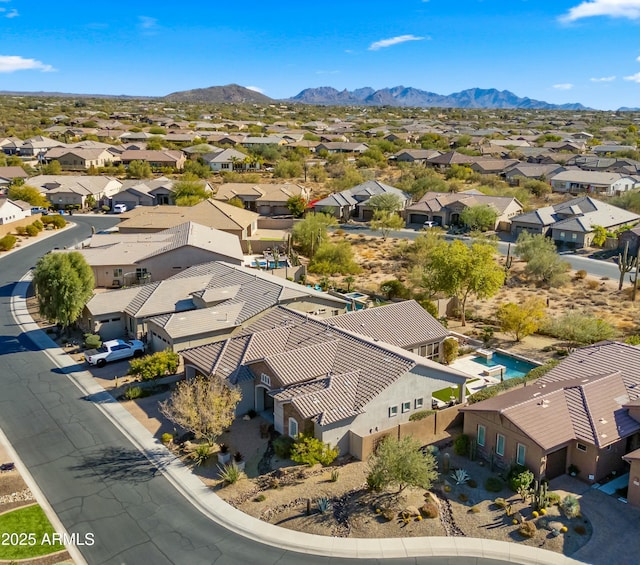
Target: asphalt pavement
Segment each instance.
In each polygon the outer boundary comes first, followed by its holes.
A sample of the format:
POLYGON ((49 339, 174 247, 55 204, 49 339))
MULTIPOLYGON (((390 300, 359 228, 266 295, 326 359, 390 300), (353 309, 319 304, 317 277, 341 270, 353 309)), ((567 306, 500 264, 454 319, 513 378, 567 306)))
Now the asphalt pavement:
POLYGON ((185 487, 193 479, 184 474, 186 470, 160 447, 150 448, 154 441, 148 433, 144 435, 133 422, 120 425, 106 414, 123 409, 104 392, 87 392, 94 384, 79 387, 84 371, 67 358, 44 333, 29 325, 25 333, 10 312, 13 291, 24 294, 26 283, 15 284, 50 248, 74 246, 90 236, 92 224, 98 231, 117 222, 114 217, 74 217, 77 226, 0 259, 0 427, 68 533, 84 538, 87 533, 92 533, 96 543, 76 546, 88 564, 199 564, 209 563, 305 565, 352 562, 348 557, 363 557, 362 563, 492 564, 504 563, 570 563, 562 556, 514 544, 464 538, 422 538, 387 540, 355 540, 310 536, 284 530, 252 519, 225 504, 198 481, 198 487, 185 487))

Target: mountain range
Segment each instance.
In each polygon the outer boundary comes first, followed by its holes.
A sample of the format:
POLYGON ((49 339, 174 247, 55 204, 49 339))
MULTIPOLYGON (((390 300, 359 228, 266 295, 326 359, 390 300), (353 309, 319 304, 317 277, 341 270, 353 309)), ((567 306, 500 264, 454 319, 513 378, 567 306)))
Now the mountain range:
POLYGON ((571 103, 559 105, 532 99, 527 97, 522 98, 507 90, 473 88, 446 95, 426 91, 411 87, 398 86, 377 90, 369 87, 361 88, 351 91, 346 90, 339 91, 331 87, 310 88, 302 91, 289 100, 301 103, 324 105, 366 105, 377 106, 381 105, 411 107, 473 108, 496 109, 541 109, 584 110, 588 108, 578 103, 571 103))

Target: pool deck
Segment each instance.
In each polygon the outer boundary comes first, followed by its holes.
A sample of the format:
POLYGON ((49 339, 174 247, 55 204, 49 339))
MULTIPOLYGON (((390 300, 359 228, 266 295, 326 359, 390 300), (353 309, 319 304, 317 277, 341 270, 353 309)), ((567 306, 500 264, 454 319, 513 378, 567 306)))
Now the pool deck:
POLYGON ((477 378, 479 380, 466 384, 470 394, 488 386, 500 383, 500 377, 482 375, 482 373, 488 368, 473 361, 474 354, 459 358, 449 365, 451 368, 456 369, 468 375, 473 378, 477 378))

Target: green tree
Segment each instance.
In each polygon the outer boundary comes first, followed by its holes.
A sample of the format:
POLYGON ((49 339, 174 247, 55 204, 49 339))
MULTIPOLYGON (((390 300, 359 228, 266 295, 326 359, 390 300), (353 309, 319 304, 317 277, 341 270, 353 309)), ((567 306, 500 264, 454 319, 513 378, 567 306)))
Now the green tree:
POLYGON ((528 190, 533 194, 538 197, 542 197, 547 195, 551 193, 552 189, 551 185, 541 180, 532 179, 524 182, 524 188, 528 190))
POLYGON ((487 205, 467 206, 460 214, 460 222, 471 230, 476 230, 485 231, 495 229, 498 213, 494 207, 487 205))
POLYGON ((78 251, 66 253, 51 253, 44 256, 37 262, 33 275, 33 284, 39 307, 40 314, 49 321, 57 323, 66 329, 79 318, 85 305, 92 296, 94 287, 94 278, 93 271, 84 258, 78 251))
POLYGON ((311 259, 321 244, 327 241, 328 237, 327 227, 338 224, 336 218, 328 214, 320 213, 309 214, 301 221, 295 224, 292 231, 292 240, 300 249, 303 254, 311 259))
POLYGON ((244 209, 244 202, 237 196, 232 197, 234 198, 229 199, 226 203, 236 207, 244 209))
POLYGON ((11 186, 8 191, 7 197, 12 200, 21 200, 29 203, 31 206, 36 207, 48 208, 50 204, 46 197, 42 194, 38 188, 30 185, 22 185, 20 186, 11 186))
POLYGON ((433 292, 442 292, 450 297, 456 297, 460 304, 462 326, 466 325, 465 310, 468 298, 473 295, 480 299, 489 298, 498 292, 504 283, 505 275, 503 268, 495 260, 495 247, 488 243, 473 243, 470 248, 458 239, 450 243, 438 245, 434 248, 426 266, 422 280, 433 292))
POLYGON ((390 232, 394 230, 399 230, 405 226, 405 222, 397 213, 381 209, 378 209, 374 211, 372 219, 370 223, 371 229, 375 231, 380 231, 384 240, 386 240, 390 232))
POLYGON ((328 466, 335 460, 339 452, 337 448, 332 448, 328 443, 324 443, 312 436, 300 434, 291 447, 290 456, 291 460, 300 464, 305 464, 311 467, 319 463, 323 466, 328 466))
POLYGON ((175 183, 174 188, 174 197, 177 206, 191 206, 207 199, 210 195, 203 181, 199 179, 194 175, 190 174, 184 174, 182 180, 175 183))
POLYGON ((536 332, 539 328, 544 319, 545 313, 545 301, 541 298, 537 298, 533 297, 526 300, 522 303, 508 303, 501 306, 496 314, 501 326, 502 331, 513 336, 518 343, 521 339, 536 332))
POLYGON ((279 178, 295 178, 303 176, 303 166, 300 162, 283 159, 277 162, 274 168, 273 173, 274 177, 279 178))
POLYGON ((399 440, 388 436, 379 443, 375 452, 369 460, 369 474, 367 480, 368 484, 373 485, 380 490, 393 486, 397 487, 400 494, 406 487, 415 487, 428 490, 438 478, 437 463, 434 456, 429 452, 424 454, 420 451, 421 443, 409 436, 399 440))
POLYGON ((145 161, 134 160, 130 162, 127 171, 127 176, 130 178, 139 179, 152 178, 153 175, 151 167, 149 163, 145 161))
POLYGON ((291 214, 296 218, 300 218, 304 213, 308 204, 306 200, 300 195, 293 195, 287 200, 286 205, 291 214))
POLYGON ((553 241, 541 234, 530 235, 527 231, 522 231, 518 238, 515 251, 518 256, 527 263, 524 274, 537 279, 551 287, 557 287, 562 286, 568 282, 567 272, 571 266, 566 262, 562 260, 558 254, 553 241))
POLYGON ((327 242, 321 243, 310 262, 308 269, 310 273, 325 275, 341 274, 339 275, 356 274, 362 271, 354 259, 351 244, 347 241, 342 241, 335 244, 327 242))
POLYGON ((162 150, 163 146, 163 139, 159 137, 155 136, 154 137, 150 137, 147 141, 147 145, 146 146, 147 150, 162 150))
POLYGON ((448 337, 443 341, 442 348, 443 361, 445 364, 449 364, 455 360, 458 356, 459 350, 459 344, 456 338, 452 337, 448 337))
POLYGON ((62 170, 60 163, 56 160, 52 160, 48 164, 41 166, 41 174, 46 175, 57 175, 61 174, 62 170))
POLYGON ((409 291, 402 282, 396 279, 392 279, 384 282, 380 284, 380 290, 386 297, 388 301, 394 298, 407 298, 410 293, 409 291))
POLYGON ((464 181, 470 179, 473 174, 473 170, 470 168, 464 165, 453 164, 445 173, 445 177, 448 181, 454 179, 464 181))
POLYGON ((368 208, 370 208, 375 211, 396 212, 402 208, 402 201, 398 195, 391 193, 382 193, 371 197, 366 204, 368 208))
POLYGON ((308 169, 308 175, 310 180, 314 182, 325 182, 328 176, 327 173, 323 167, 317 164, 308 169))
POLYGON ((197 377, 179 383, 169 399, 159 403, 160 412, 171 421, 185 429, 194 433, 197 439, 205 439, 211 447, 223 431, 230 427, 235 417, 235 410, 242 397, 240 390, 227 384, 227 381, 219 377, 197 377))

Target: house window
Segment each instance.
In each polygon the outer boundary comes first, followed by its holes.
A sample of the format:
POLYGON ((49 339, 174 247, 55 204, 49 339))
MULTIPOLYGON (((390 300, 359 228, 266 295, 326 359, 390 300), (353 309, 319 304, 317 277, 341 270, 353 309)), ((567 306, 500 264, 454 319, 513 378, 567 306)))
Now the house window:
POLYGON ((394 417, 398 415, 398 407, 397 405, 395 406, 390 406, 389 409, 389 418, 394 417))
POLYGON ((298 435, 298 422, 293 418, 289 418, 288 423, 288 435, 293 438, 296 438, 298 435))
POLYGON ((577 234, 573 233, 572 235, 572 239, 575 240, 577 239, 577 234))
POLYGON ((121 268, 115 268, 113 271, 113 276, 116 277, 122 277, 123 272, 121 268))
POLYGON ((414 407, 415 409, 419 409, 423 408, 424 403, 424 399, 422 398, 416 398, 414 402, 414 407))
POLYGON ((496 443, 496 454, 500 456, 504 456, 505 448, 505 437, 501 434, 497 434, 496 443))
POLYGON ((486 433, 486 429, 484 425, 478 425, 477 432, 477 445, 480 446, 484 446, 485 444, 486 433))
POLYGON ((564 238, 565 236, 565 232, 561 231, 560 234, 560 238, 564 238))
POLYGON ((271 383, 270 376, 264 373, 261 373, 260 380, 261 383, 265 385, 270 387, 271 385, 271 383))
POLYGON ((516 463, 523 466, 525 465, 526 450, 526 446, 520 443, 517 444, 516 463))
POLYGON ((402 412, 404 413, 408 412, 411 408, 411 402, 409 401, 402 403, 402 412))
POLYGON ((581 443, 577 443, 576 445, 576 449, 580 451, 585 452, 587 451, 587 447, 586 445, 581 443))

